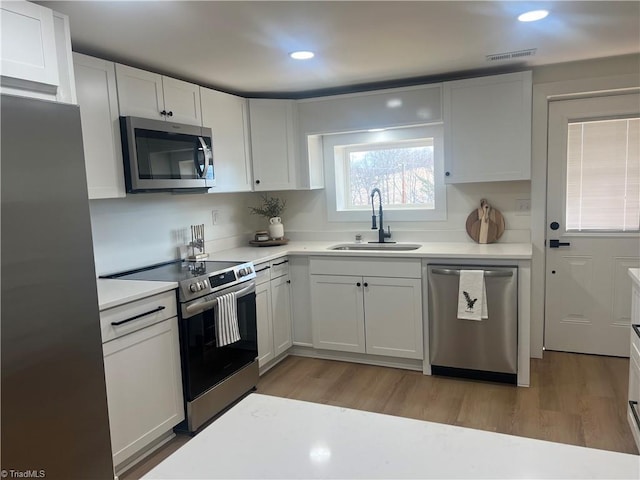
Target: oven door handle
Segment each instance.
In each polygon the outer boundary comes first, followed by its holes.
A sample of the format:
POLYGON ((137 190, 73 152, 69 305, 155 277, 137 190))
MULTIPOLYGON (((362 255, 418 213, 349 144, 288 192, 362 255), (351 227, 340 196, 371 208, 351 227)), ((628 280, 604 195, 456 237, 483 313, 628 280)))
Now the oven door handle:
MULTIPOLYGON (((218 302, 218 298, 213 299, 208 301, 191 304, 184 307, 187 314, 196 314, 209 309, 213 308, 218 302)), ((255 290, 255 285, 253 284, 245 288, 236 292, 236 297, 240 297, 245 295, 255 290)))

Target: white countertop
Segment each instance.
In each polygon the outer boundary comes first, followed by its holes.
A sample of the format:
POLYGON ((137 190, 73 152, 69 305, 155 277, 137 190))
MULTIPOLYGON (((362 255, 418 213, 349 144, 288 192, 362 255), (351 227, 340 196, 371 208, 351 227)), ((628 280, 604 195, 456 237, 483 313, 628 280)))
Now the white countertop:
POLYGON ((283 246, 258 247, 248 246, 225 250, 210 254, 209 260, 227 260, 250 261, 257 263, 271 260, 286 255, 319 255, 368 257, 415 258, 445 258, 480 259, 530 260, 532 256, 532 245, 528 243, 504 243, 482 244, 463 242, 399 242, 399 244, 408 243, 415 243, 421 245, 419 249, 408 251, 344 251, 328 250, 329 247, 340 244, 347 244, 351 242, 329 241, 312 242, 308 241, 292 241, 283 246))
POLYGON ((640 288, 640 269, 638 268, 630 268, 629 271, 629 275, 638 287, 640 288))
MULTIPOLYGON (((330 241, 292 241, 283 246, 261 247, 248 246, 225 250, 210 254, 208 260, 235 261, 250 261, 256 264, 288 255, 299 255, 404 258, 428 258, 530 260, 532 255, 532 247, 530 243, 498 243, 482 245, 474 243, 456 242, 440 242, 418 243, 422 247, 411 251, 337 251, 327 249, 332 246, 350 242, 330 241)), ((115 279, 97 279, 99 307, 101 311, 154 294, 177 288, 177 282, 139 281, 115 279)))
POLYGON ((148 281, 127 280, 113 279, 97 279, 97 283, 99 310, 101 311, 153 295, 177 288, 178 284, 174 282, 148 281))
POLYGON ((282 478, 610 478, 640 479, 640 456, 593 449, 441 424, 262 395, 253 393, 244 399, 143 477, 147 479, 282 478))

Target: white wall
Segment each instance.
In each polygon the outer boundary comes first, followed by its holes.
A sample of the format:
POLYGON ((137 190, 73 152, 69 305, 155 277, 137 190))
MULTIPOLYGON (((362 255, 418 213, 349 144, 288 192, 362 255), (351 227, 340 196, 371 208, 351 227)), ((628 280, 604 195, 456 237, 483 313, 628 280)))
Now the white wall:
MULTIPOLYGON (((502 212, 505 216, 506 230, 500 241, 513 242, 530 242, 530 215, 516 215, 516 199, 530 199, 530 181, 514 181, 456 185, 447 185, 447 220, 427 222, 385 222, 385 227, 390 224, 392 233, 392 240, 401 241, 472 241, 466 233, 465 224, 467 217, 473 209, 478 208, 482 198, 486 198, 490 204, 502 212)), ((355 233, 362 233, 364 241, 377 239, 376 232, 371 230, 370 213, 364 214, 364 222, 330 222, 327 218, 327 209, 324 189, 314 191, 293 191, 272 193, 287 200, 287 209, 282 216, 285 227, 285 233, 288 238, 304 240, 321 239, 353 240, 355 233)))
POLYGON ((194 194, 174 195, 167 193, 145 193, 129 195, 125 199, 91 200, 90 205, 96 272, 101 275, 181 258, 187 255, 184 245, 190 241, 190 225, 205 224, 205 250, 211 252, 234 247, 247 241, 249 233, 256 229, 253 224, 254 220, 248 213, 248 205, 254 205, 254 194, 194 194), (217 223, 213 226, 212 211, 217 211, 217 223))

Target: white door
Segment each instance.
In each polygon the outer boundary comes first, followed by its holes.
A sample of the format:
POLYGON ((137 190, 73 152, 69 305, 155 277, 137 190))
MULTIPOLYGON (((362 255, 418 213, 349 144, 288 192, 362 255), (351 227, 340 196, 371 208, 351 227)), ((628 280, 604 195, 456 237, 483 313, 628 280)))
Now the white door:
POLYGON ((266 282, 261 284, 256 285, 256 308, 257 330, 258 356, 259 368, 265 365, 274 358, 273 339, 272 307, 270 283, 266 282))
POLYGON ((201 107, 200 86, 168 77, 162 77, 164 101, 164 107, 167 113, 166 118, 170 122, 201 126, 202 122, 201 107))
POLYGON ((421 296, 422 292, 420 279, 364 277, 366 352, 370 354, 419 359, 423 359, 422 309, 421 296))
POLYGON ((638 266, 640 254, 638 230, 640 211, 640 94, 628 94, 593 98, 552 101, 549 107, 548 138, 548 157, 545 326, 544 345, 545 349, 617 356, 628 356, 631 295, 631 283, 627 273, 628 268, 638 266))
POLYGON ((314 348, 361 353, 365 353, 365 331, 364 322, 363 279, 359 276, 311 275, 311 311, 313 344, 314 348))
POLYGON ((295 102, 291 100, 271 99, 249 99, 250 130, 251 145, 255 191, 291 190, 296 187, 295 168, 295 145, 293 121, 295 102))
POLYGON ((164 100, 163 93, 162 76, 158 74, 119 64, 116 64, 116 74, 119 110, 121 116, 133 116, 161 120, 165 120, 166 116, 160 113, 164 111, 164 100))
POLYGON ((289 276, 285 275, 275 279, 270 282, 272 301, 273 317, 272 321, 273 325, 273 331, 274 351, 276 357, 290 348, 292 345, 292 328, 290 298, 290 283, 289 276))

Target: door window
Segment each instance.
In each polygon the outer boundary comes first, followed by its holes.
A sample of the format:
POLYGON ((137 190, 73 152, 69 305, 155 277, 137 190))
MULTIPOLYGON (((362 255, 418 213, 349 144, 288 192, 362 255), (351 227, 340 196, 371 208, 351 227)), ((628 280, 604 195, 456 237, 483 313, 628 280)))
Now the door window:
POLYGON ((569 122, 568 127, 567 140, 566 231, 600 231, 623 232, 638 231, 640 226, 640 117, 589 121, 569 122))

